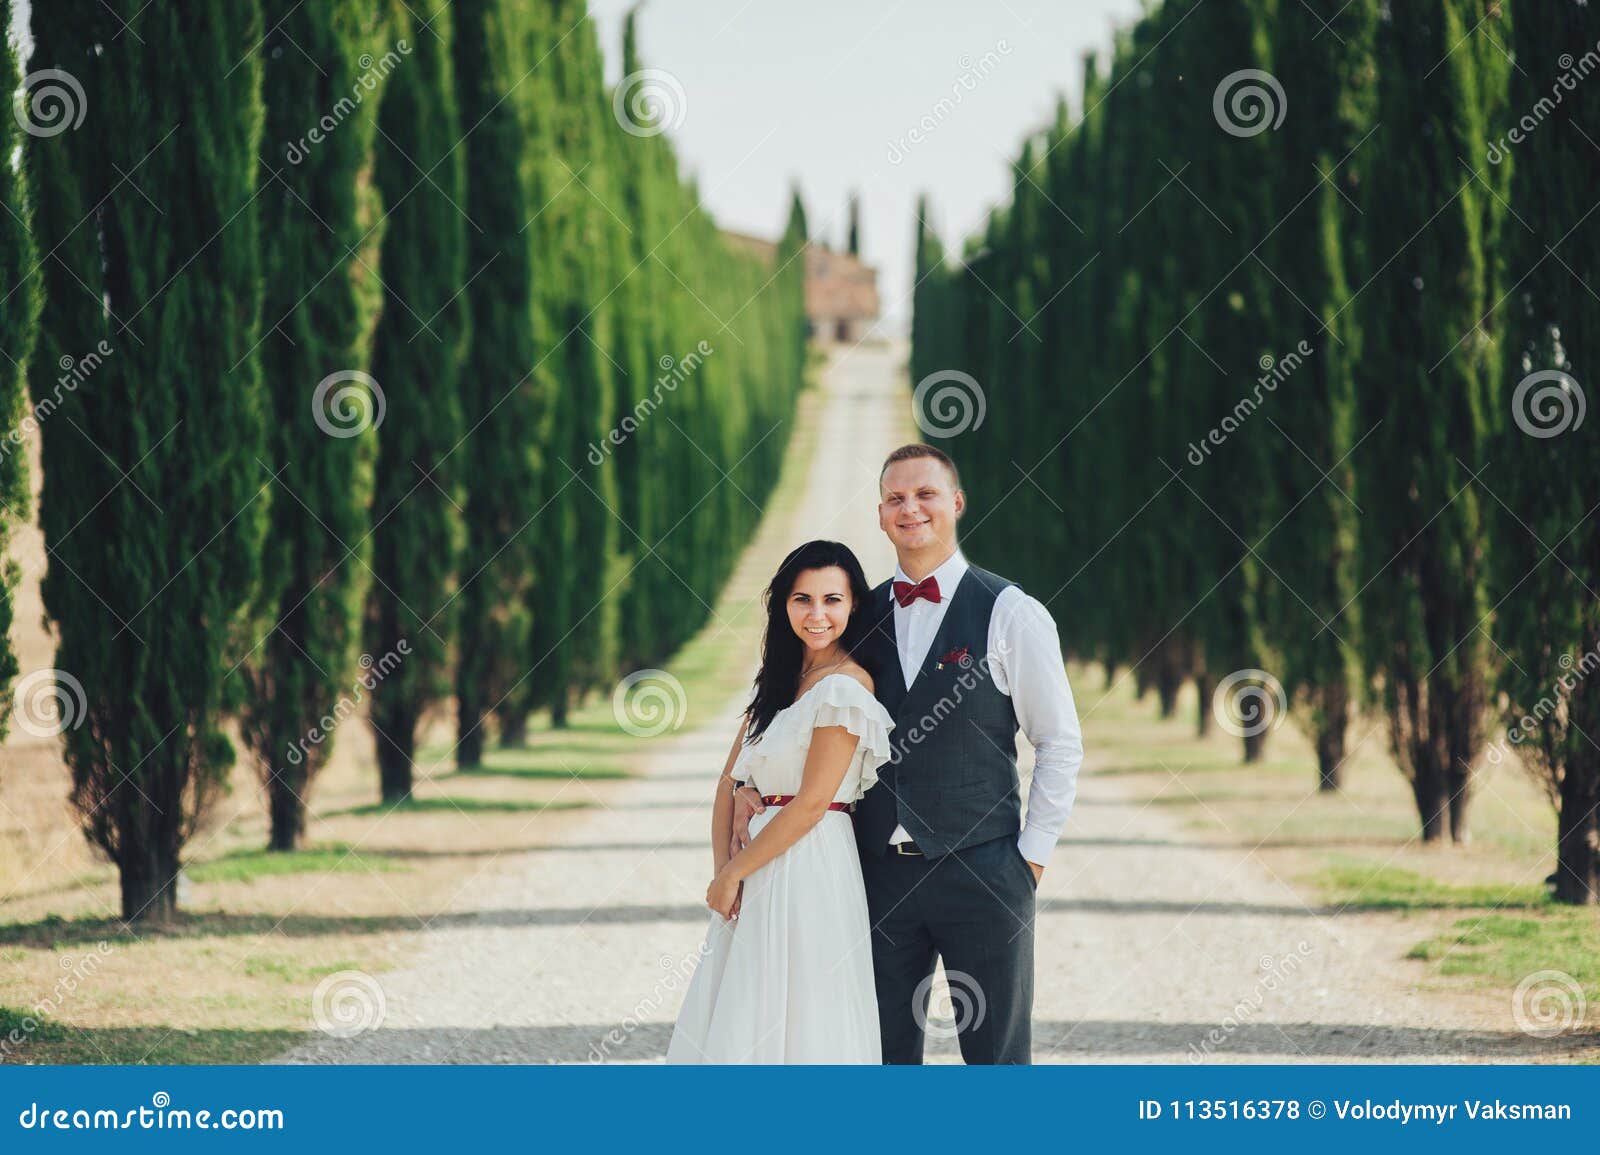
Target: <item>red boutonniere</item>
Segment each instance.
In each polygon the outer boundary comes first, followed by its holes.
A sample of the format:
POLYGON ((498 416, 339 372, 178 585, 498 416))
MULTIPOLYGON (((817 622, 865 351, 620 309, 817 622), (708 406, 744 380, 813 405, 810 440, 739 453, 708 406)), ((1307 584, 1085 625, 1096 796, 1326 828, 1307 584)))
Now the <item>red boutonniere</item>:
POLYGON ((973 662, 967 647, 961 646, 953 649, 941 657, 937 665, 938 669, 942 670, 946 663, 956 663, 965 668, 970 667, 973 662))

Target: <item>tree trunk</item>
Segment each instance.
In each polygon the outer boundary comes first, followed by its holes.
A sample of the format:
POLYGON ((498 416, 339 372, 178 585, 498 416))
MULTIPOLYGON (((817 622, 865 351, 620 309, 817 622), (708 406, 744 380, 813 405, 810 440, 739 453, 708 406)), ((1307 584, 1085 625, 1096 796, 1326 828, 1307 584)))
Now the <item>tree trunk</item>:
POLYGON ((1213 718, 1212 699, 1216 689, 1216 679, 1208 673, 1201 673, 1196 675, 1194 680, 1198 697, 1196 720, 1197 724, 1197 737, 1206 738, 1211 733, 1213 718))
POLYGON ((481 764, 485 744, 484 729, 487 716, 480 703, 476 701, 474 696, 467 694, 458 694, 458 738, 456 752, 457 768, 475 767, 481 764))
POLYGON ((1159 677, 1156 686, 1159 703, 1159 713, 1161 718, 1168 719, 1174 717, 1176 706, 1176 699, 1181 688, 1181 680, 1164 670, 1159 677))
POLYGON ((1343 682, 1339 682, 1319 688, 1315 693, 1319 703, 1315 744, 1318 762, 1320 792, 1331 792, 1339 790, 1342 784, 1342 766, 1345 756, 1350 700, 1348 688, 1343 682))
POLYGON ((1116 680, 1117 668, 1116 662, 1108 660, 1104 663, 1105 671, 1105 689, 1108 691, 1113 688, 1116 680))
POLYGON ((1145 665, 1141 664, 1135 668, 1134 675, 1136 700, 1141 701, 1145 699, 1151 687, 1151 677, 1145 665))
POLYGON ((1258 763, 1264 756, 1264 751, 1266 736, 1266 729, 1258 732, 1252 732, 1246 733, 1242 740, 1243 744, 1243 760, 1245 764, 1258 763))
POLYGON ((165 925, 173 922, 177 914, 177 876, 180 864, 176 847, 165 849, 152 844, 130 848, 119 861, 123 921, 149 925, 165 925))
POLYGON ((377 747, 380 770, 381 794, 383 802, 391 804, 405 801, 411 796, 413 784, 413 771, 414 739, 409 731, 405 733, 390 735, 387 739, 381 736, 377 747))
POLYGON ((1421 823, 1421 834, 1424 842, 1434 843, 1443 840, 1446 828, 1446 815, 1449 808, 1444 774, 1435 764, 1418 759, 1412 781, 1413 792, 1421 823))
POLYGON ((526 745, 527 737, 527 713, 519 708, 506 712, 498 714, 500 726, 499 744, 501 748, 517 748, 526 745))
POLYGON ((1468 811, 1471 800, 1471 767, 1463 765, 1452 765, 1450 772, 1446 776, 1446 787, 1448 791, 1448 805, 1447 810, 1451 840, 1455 843, 1464 845, 1471 841, 1468 820, 1468 811))
POLYGON ((1555 879, 1555 898, 1559 903, 1588 904, 1600 901, 1600 762, 1591 750, 1568 765, 1562 781, 1558 825, 1557 868, 1555 879))
POLYGON ((568 701, 567 694, 563 691, 557 694, 550 707, 551 723, 551 728, 555 730, 565 729, 568 724, 568 701))
POLYGON ((275 852, 289 852, 298 849, 304 833, 305 823, 305 809, 300 791, 304 789, 307 780, 297 775, 298 781, 293 780, 281 769, 274 769, 268 784, 270 827, 268 850, 275 852))

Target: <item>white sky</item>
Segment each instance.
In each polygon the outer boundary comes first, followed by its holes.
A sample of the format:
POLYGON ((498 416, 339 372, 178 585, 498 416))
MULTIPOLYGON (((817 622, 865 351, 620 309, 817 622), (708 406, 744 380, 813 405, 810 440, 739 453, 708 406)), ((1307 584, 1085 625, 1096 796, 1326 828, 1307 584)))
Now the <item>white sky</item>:
MULTIPOLYGON (((1009 166, 1026 134, 1050 123, 1057 94, 1064 91, 1075 109, 1081 92, 1081 57, 1090 49, 1109 50, 1112 30, 1138 17, 1136 0, 727 0, 649 0, 639 18, 643 65, 671 73, 683 87, 684 119, 672 135, 686 172, 698 173, 703 201, 724 227, 775 237, 786 218, 789 185, 799 180, 813 233, 841 244, 846 226, 845 205, 852 186, 862 193, 862 254, 878 267, 885 316, 899 326, 908 322, 915 200, 921 190, 931 194, 935 222, 950 249, 980 225, 988 208, 1009 196, 1009 166), (906 137, 926 117, 937 123, 919 143, 906 137), (891 142, 898 141, 903 160, 891 163, 891 142)), ((620 74, 621 18, 634 0, 591 0, 612 82, 620 74)))

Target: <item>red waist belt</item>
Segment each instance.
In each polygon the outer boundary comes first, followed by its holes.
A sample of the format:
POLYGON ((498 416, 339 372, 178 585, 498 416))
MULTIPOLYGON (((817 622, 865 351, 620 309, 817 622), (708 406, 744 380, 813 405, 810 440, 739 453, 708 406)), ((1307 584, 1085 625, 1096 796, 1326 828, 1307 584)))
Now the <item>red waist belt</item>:
MULTIPOLYGON (((763 795, 761 800, 764 805, 776 805, 781 806, 793 801, 798 796, 790 794, 791 795, 763 795)), ((828 805, 827 810, 834 811, 851 812, 854 804, 850 803, 833 802, 828 805)))

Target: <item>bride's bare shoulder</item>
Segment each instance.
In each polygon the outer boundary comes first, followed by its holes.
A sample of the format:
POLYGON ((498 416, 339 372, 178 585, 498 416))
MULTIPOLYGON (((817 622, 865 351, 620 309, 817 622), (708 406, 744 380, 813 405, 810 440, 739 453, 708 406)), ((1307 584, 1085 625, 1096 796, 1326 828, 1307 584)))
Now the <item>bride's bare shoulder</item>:
POLYGON ((840 672, 850 676, 864 687, 870 693, 875 693, 875 683, 870 673, 863 666, 853 663, 842 668, 840 672))

